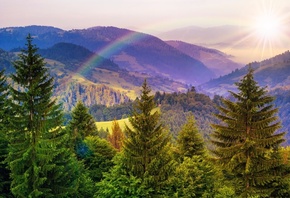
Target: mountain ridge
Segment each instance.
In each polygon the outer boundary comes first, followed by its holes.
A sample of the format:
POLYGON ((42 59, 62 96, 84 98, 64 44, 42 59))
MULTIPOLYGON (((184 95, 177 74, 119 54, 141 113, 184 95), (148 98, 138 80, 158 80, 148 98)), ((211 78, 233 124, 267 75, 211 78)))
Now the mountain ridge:
POLYGON ((165 42, 172 46, 184 53, 202 62, 210 69, 216 74, 216 77, 221 76, 227 74, 236 69, 241 67, 242 65, 231 60, 232 56, 224 53, 216 49, 208 48, 201 46, 188 43, 181 41, 174 40, 170 40, 165 42))
POLYGON ((215 94, 224 95, 226 94, 228 90, 235 91, 235 87, 234 82, 238 82, 247 72, 249 64, 254 70, 254 76, 259 85, 265 87, 270 91, 277 89, 282 87, 287 90, 290 89, 290 51, 288 50, 281 54, 279 54, 271 58, 258 62, 254 62, 250 63, 244 67, 235 70, 228 74, 215 79, 210 80, 210 81, 199 86, 199 89, 203 90, 211 94, 215 94))
POLYGON ((94 27, 85 29, 63 30, 54 27, 32 26, 28 26, 25 31, 25 27, 17 28, 4 28, 0 29, 0 39, 0 48, 7 50, 24 46, 27 31, 31 30, 31 33, 34 38, 35 44, 40 48, 48 48, 54 45, 54 44, 62 42, 80 45, 107 58, 112 60, 122 68, 132 71, 144 72, 153 75, 161 76, 181 81, 182 82, 196 85, 205 82, 214 77, 214 73, 201 62, 183 53, 169 45, 160 39, 151 35, 133 31, 131 30, 109 26, 107 27, 94 27), (100 53, 107 47, 113 47, 107 50, 108 53, 100 53), (135 65, 131 65, 132 61, 133 57, 135 61, 135 65))
MULTIPOLYGON (((70 111, 74 106, 78 100, 82 100, 85 105, 90 106, 96 104, 100 104, 109 106, 125 102, 136 98, 139 94, 138 92, 145 78, 147 78, 149 83, 152 85, 152 90, 155 91, 174 92, 185 91, 188 87, 181 83, 173 81, 169 79, 158 77, 154 77, 136 72, 130 72, 120 68, 119 66, 112 61, 102 57, 99 57, 102 63, 96 64, 92 61, 86 70, 86 72, 80 72, 79 67, 81 67, 83 60, 86 60, 91 54, 95 54, 87 49, 70 43, 59 43, 47 49, 39 49, 39 53, 45 58, 46 65, 55 81, 54 97, 61 103, 66 111, 70 111)), ((5 69, 8 75, 14 72, 12 62, 17 59, 17 52, 7 52, 3 50, 0 50, 0 63, 8 63, 0 65, 0 70, 5 69)))

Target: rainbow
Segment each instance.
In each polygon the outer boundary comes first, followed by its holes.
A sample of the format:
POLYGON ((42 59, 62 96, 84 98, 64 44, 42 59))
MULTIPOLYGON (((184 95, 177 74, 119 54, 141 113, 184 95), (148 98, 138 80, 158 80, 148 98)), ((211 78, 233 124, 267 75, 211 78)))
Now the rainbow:
POLYGON ((135 43, 140 41, 148 36, 147 34, 131 31, 129 33, 119 38, 113 42, 98 51, 81 65, 77 71, 77 73, 82 75, 86 74, 89 70, 101 64, 103 59, 102 58, 102 57, 107 58, 123 50, 129 44, 135 43))

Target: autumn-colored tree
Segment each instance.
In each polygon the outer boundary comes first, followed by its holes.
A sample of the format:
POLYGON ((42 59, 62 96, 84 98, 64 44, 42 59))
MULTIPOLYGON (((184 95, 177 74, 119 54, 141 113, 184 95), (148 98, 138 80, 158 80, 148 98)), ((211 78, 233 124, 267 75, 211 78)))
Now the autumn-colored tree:
POLYGON ((119 151, 120 151, 123 145, 124 134, 117 120, 115 119, 112 123, 112 132, 113 133, 109 134, 108 139, 112 146, 119 151))

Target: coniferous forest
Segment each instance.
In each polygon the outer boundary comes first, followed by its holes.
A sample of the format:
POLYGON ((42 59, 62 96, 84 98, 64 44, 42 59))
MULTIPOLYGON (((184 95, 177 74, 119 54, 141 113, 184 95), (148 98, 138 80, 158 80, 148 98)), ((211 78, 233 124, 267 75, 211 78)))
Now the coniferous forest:
POLYGON ((124 110, 115 114, 97 112, 98 106, 88 108, 80 100, 68 116, 64 114, 62 107, 53 96, 54 80, 50 75, 43 58, 38 52, 38 48, 33 43, 32 37, 28 34, 26 45, 13 64, 15 72, 8 77, 3 70, 0 74, 0 197, 40 198, 55 197, 98 197, 102 198, 143 197, 211 197, 215 198, 256 197, 290 197, 290 175, 289 148, 281 146, 285 140, 285 132, 279 130, 282 126, 278 116, 278 108, 273 105, 274 98, 264 88, 259 86, 253 76, 253 69, 249 67, 248 72, 240 81, 236 82, 237 92, 230 92, 231 99, 215 96, 213 100, 202 94, 197 93, 194 87, 184 93, 169 94, 157 92, 154 96, 146 79, 140 88, 141 94, 135 101, 122 105, 124 110), (95 124, 95 116, 105 119, 114 119, 112 132, 104 136, 95 124), (129 124, 123 130, 116 119, 129 114, 129 124), (160 111, 153 110, 159 105, 160 111), (64 119, 70 117, 69 121, 64 119))

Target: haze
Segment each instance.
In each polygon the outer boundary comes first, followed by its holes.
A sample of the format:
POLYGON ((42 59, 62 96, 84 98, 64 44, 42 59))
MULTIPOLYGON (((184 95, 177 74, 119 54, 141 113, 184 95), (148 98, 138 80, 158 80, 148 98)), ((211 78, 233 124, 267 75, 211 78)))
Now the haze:
MULTIPOLYGON (((214 47, 238 57, 239 62, 246 62, 255 59, 266 58, 289 49, 290 40, 284 27, 289 27, 289 18, 290 2, 287 0, 259 0, 255 1, 249 0, 164 0, 62 0, 0 0, 1 4, 0 11, 0 27, 22 26, 33 25, 44 25, 57 27, 68 30, 73 29, 81 29, 96 26, 114 26, 122 28, 127 28, 151 34, 157 35, 163 39, 181 39, 177 35, 171 38, 166 37, 163 33, 174 29, 195 26, 203 27, 203 28, 229 25, 251 29, 255 26, 255 20, 262 15, 275 15, 280 21, 281 30, 270 38, 264 38, 261 42, 262 35, 256 35, 257 42, 253 45, 258 45, 258 54, 251 58, 246 58, 245 49, 250 47, 240 48, 235 48, 236 44, 231 44, 223 47, 213 45, 219 42, 226 42, 217 40, 210 43, 205 43, 210 47, 214 47)), ((212 37, 215 37, 215 32, 212 32, 212 37)), ((250 48, 257 47, 252 45, 250 48)), ((187 42, 191 41, 182 39, 187 42)))

